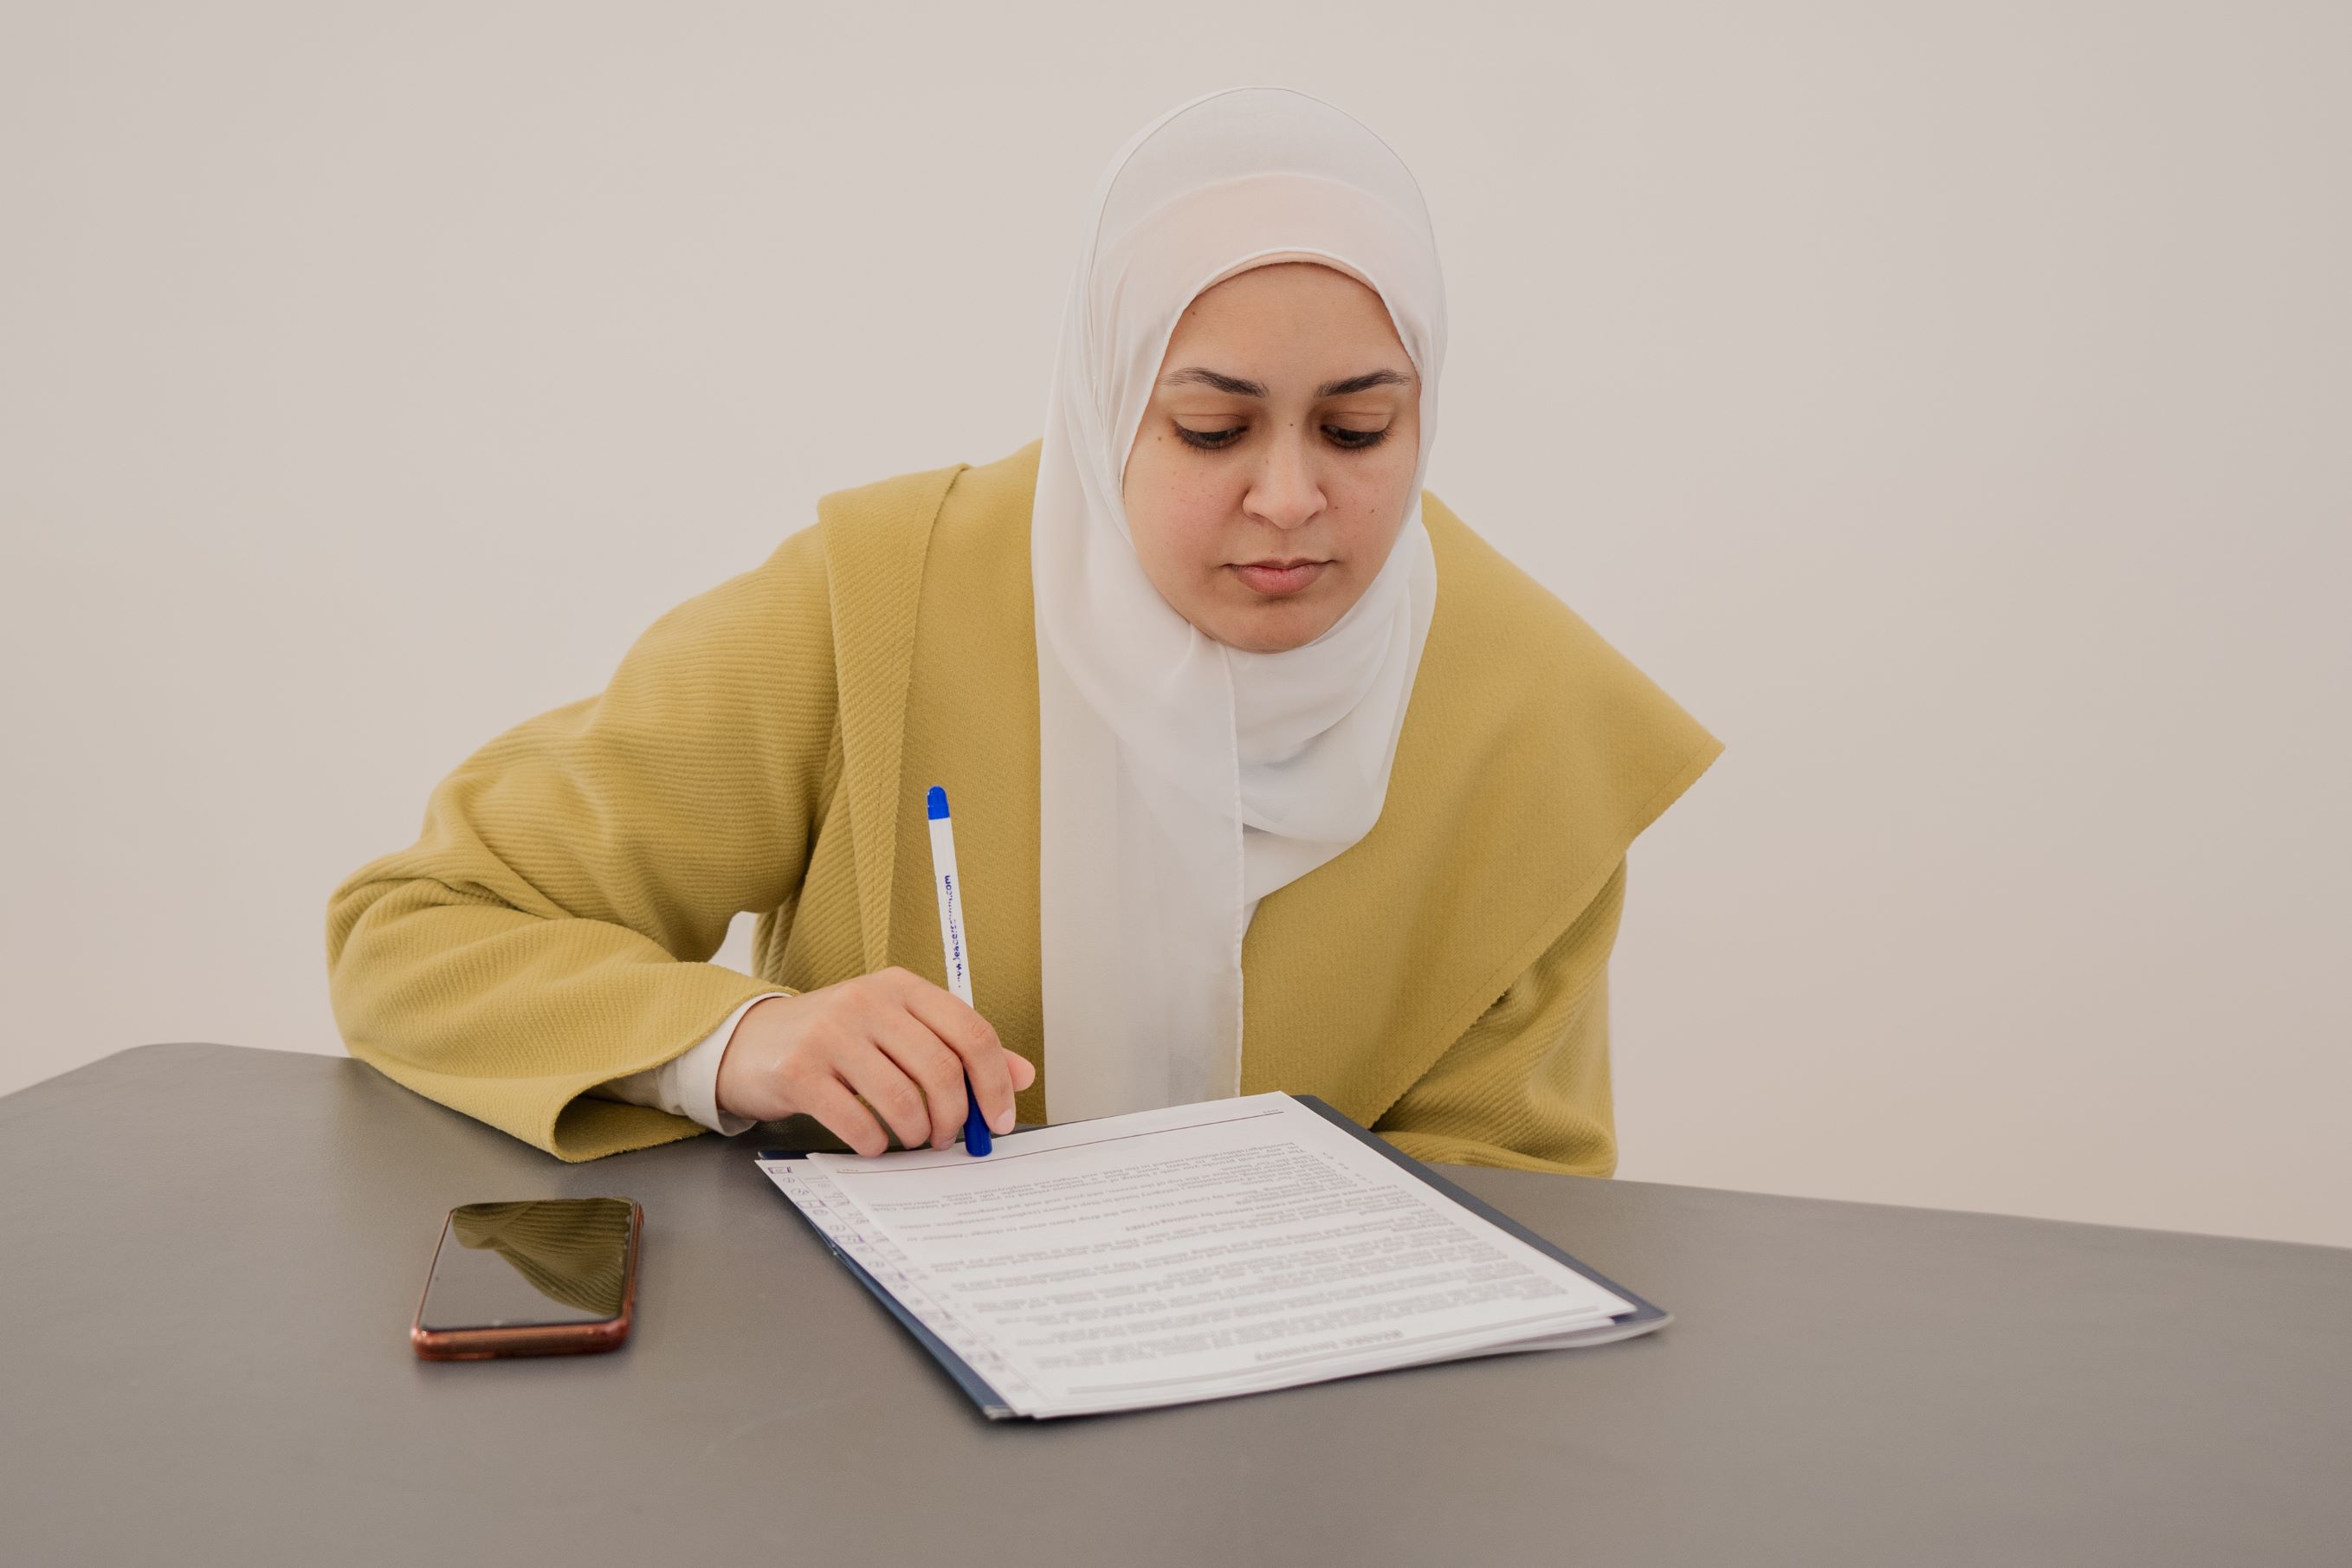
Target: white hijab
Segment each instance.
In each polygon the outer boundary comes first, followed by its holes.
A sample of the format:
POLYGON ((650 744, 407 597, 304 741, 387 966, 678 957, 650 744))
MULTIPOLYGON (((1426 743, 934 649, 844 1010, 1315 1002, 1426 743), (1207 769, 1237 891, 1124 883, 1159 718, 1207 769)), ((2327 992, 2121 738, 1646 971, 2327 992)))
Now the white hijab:
POLYGON ((1436 594, 1435 563, 1420 511, 1446 332, 1442 279, 1424 201, 1403 162, 1368 128, 1327 102, 1284 88, 1239 87, 1179 106, 1134 136, 1098 182, 1066 305, 1048 403, 1031 530, 1041 726, 1041 938, 1047 1116, 1060 1122, 1238 1094, 1240 1085, 1243 935, 1260 898, 1344 852, 1377 821, 1436 594), (1192 627, 1151 585, 1134 549, 1122 501, 1122 473, 1180 314, 1202 289, 1254 266, 1311 259, 1352 275, 1380 294, 1419 377, 1419 456, 1396 546, 1360 601, 1312 643, 1272 654, 1235 650, 1192 627))

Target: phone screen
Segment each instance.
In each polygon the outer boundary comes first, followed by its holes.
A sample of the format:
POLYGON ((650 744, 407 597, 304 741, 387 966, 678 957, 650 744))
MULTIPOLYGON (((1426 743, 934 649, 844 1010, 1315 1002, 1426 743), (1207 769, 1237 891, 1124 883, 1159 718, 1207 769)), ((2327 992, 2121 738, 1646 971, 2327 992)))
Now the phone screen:
POLYGON ((630 1269, 632 1204, 618 1197, 471 1204, 451 1210, 436 1253, 418 1322, 426 1330, 583 1323, 617 1318, 623 1310, 630 1269))

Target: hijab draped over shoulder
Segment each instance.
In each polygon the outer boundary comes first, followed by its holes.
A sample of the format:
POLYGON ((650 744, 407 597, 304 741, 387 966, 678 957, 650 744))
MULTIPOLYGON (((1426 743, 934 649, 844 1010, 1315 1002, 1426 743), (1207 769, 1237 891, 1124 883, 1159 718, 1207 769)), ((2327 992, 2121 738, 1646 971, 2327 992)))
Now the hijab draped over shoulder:
POLYGON ((1291 89, 1247 86, 1213 92, 1176 108, 1139 131, 1108 165, 1087 210, 1054 361, 1031 524, 1040 724, 1041 979, 1049 1119, 1057 1122, 1234 1095, 1241 1083, 1243 937, 1259 900, 1353 846, 1379 820, 1437 593, 1436 562, 1421 512, 1446 332, 1443 281, 1425 203, 1406 166, 1371 131, 1330 104, 1291 89), (1251 267, 1293 259, 1320 262, 1378 293, 1419 378, 1419 454, 1395 546, 1360 600, 1313 643, 1279 653, 1251 653, 1213 641, 1169 605, 1144 574, 1122 502, 1122 476, 1170 339, 1183 310, 1205 288, 1251 267))

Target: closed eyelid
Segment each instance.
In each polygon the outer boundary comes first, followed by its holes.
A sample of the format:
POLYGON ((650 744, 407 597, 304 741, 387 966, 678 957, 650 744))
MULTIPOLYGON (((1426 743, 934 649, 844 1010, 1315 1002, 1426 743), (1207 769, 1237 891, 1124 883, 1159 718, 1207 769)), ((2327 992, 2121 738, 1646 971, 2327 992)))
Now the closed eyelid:
MULTIPOLYGON (((1196 430, 1179 422, 1171 422, 1181 443, 1201 452, 1222 452, 1234 447, 1247 433, 1247 422, 1209 430, 1196 430)), ((1361 430, 1326 424, 1319 427, 1334 446, 1342 451, 1364 452, 1383 443, 1390 434, 1393 424, 1361 430)))

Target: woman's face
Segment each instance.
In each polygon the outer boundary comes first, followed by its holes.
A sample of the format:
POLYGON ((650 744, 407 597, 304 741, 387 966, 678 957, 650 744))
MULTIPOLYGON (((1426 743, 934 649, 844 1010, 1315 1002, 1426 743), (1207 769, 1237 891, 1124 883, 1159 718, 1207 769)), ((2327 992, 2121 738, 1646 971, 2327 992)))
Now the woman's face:
POLYGON ((1130 536, 1150 581, 1198 630, 1222 643, 1252 652, 1278 652, 1306 644, 1331 627, 1374 580, 1402 528, 1418 457, 1418 379, 1379 295, 1346 274, 1311 262, 1283 262, 1255 267, 1206 289, 1187 307, 1173 332, 1122 477, 1130 536))

